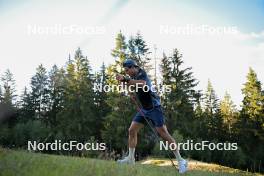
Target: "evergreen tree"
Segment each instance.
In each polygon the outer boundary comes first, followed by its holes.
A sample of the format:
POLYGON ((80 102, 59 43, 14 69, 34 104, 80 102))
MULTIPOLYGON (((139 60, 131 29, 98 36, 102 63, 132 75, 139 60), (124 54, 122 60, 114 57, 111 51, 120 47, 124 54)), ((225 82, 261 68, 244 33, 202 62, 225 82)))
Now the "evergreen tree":
POLYGON ((35 115, 35 110, 33 102, 31 98, 32 98, 29 91, 28 91, 26 87, 25 87, 23 92, 20 98, 19 107, 20 107, 19 110, 19 118, 20 122, 22 122, 24 123, 30 120, 33 120, 35 115))
MULTIPOLYGON (((160 89, 161 88, 164 86, 173 86, 172 77, 171 67, 172 63, 171 59, 167 57, 165 53, 163 53, 163 58, 162 58, 160 66, 161 70, 162 77, 162 81, 160 85, 160 89)), ((167 125, 169 130, 170 129, 174 128, 169 124, 174 124, 170 122, 174 121, 173 120, 172 108, 171 101, 172 101, 170 97, 171 93, 172 92, 168 92, 164 91, 161 93, 161 102, 165 111, 166 118, 169 123, 167 125)))
MULTIPOLYGON (((129 100, 129 96, 121 96, 120 92, 115 90, 109 92, 107 96, 108 96, 107 103, 110 108, 110 113, 108 113, 104 121, 102 133, 103 138, 107 143, 110 150, 118 150, 119 152, 126 150, 127 145, 127 137, 128 133, 127 131, 130 124, 130 120, 132 115, 132 111, 129 107, 133 107, 129 100)), ((117 35, 115 48, 112 51, 111 55, 115 58, 115 62, 107 68, 107 85, 118 85, 120 84, 115 78, 117 73, 125 74, 123 69, 122 64, 126 58, 127 54, 127 45, 125 40, 125 36, 120 31, 117 35)))
POLYGON ((49 73, 48 78, 48 92, 49 96, 48 111, 48 117, 46 123, 55 130, 58 124, 58 114, 62 109, 62 102, 64 90, 63 88, 64 84, 64 77, 65 73, 64 69, 60 69, 55 65, 54 65, 49 73))
POLYGON ((118 58, 119 59, 115 61, 120 64, 120 61, 122 61, 126 58, 127 54, 126 51, 127 53, 127 45, 125 41, 125 37, 122 33, 121 30, 117 35, 115 44, 115 48, 111 51, 113 52, 111 53, 114 58, 118 58))
POLYGON ((115 78, 116 74, 116 73, 120 73, 124 74, 124 72, 122 68, 122 63, 123 63, 127 56, 127 45, 125 40, 125 36, 120 31, 117 35, 117 36, 115 40, 115 48, 112 50, 111 55, 115 58, 115 62, 108 67, 106 72, 108 76, 107 83, 107 84, 112 85, 117 85, 118 83, 115 78))
POLYGON ((194 111, 195 115, 195 119, 192 123, 194 124, 194 128, 193 131, 195 132, 196 136, 196 137, 201 139, 203 136, 207 136, 207 128, 206 130, 207 124, 205 123, 207 123, 206 119, 204 117, 204 112, 202 106, 202 100, 203 102, 202 96, 203 96, 200 90, 195 94, 194 99, 195 97, 194 111))
POLYGON ((79 142, 84 142, 90 139, 91 136, 95 136, 98 128, 94 125, 96 120, 94 109, 95 109, 94 98, 95 96, 93 90, 93 76, 91 73, 91 69, 87 57, 84 57, 80 48, 78 48, 75 53, 74 60, 70 60, 67 65, 64 86, 64 90, 62 103, 63 109, 58 115, 58 119, 60 122, 60 127, 65 139, 73 139, 81 141, 79 142))
POLYGON ((0 105, 0 121, 3 122, 3 127, 0 127, 0 129, 3 128, 3 131, 7 130, 11 128, 16 124, 17 120, 17 109, 15 100, 16 96, 15 91, 16 93, 15 86, 15 81, 12 74, 8 68, 1 77, 2 85, 3 85, 3 89, 0 105))
POLYGON ((219 108, 219 99, 218 99, 214 89, 213 88, 212 84, 211 83, 209 79, 208 81, 207 88, 204 99, 205 112, 209 114, 211 117, 214 113, 218 112, 219 108))
POLYGON ((7 70, 6 71, 3 75, 2 74, 1 80, 3 84, 4 91, 3 92, 2 102, 7 105, 10 106, 14 106, 15 96, 16 98, 15 91, 16 93, 15 86, 15 81, 13 77, 13 75, 10 71, 9 69, 7 70))
POLYGON ((48 98, 48 78, 46 69, 42 64, 38 66, 36 70, 36 74, 31 78, 31 100, 32 100, 35 111, 35 117, 43 120, 47 117, 48 103, 49 99, 48 98))
POLYGON ((150 52, 148 47, 147 47, 146 43, 143 38, 141 34, 138 32, 135 37, 131 36, 128 42, 129 56, 136 61, 139 66, 148 72, 150 71, 151 67, 148 63, 149 63, 150 59, 148 56, 151 52, 150 52))
POLYGON ((191 71, 191 67, 186 68, 182 68, 183 61, 182 56, 177 49, 174 49, 171 57, 167 58, 166 55, 163 56, 161 68, 163 79, 163 84, 170 85, 171 87, 171 92, 163 94, 163 99, 165 104, 164 109, 165 107, 166 116, 168 123, 168 129, 178 129, 185 134, 192 135, 190 124, 189 122, 193 119, 194 115, 193 107, 194 103, 194 97, 197 92, 194 89, 198 83, 194 77, 193 79, 193 74, 191 71))
POLYGON ((259 80, 258 81, 257 76, 256 74, 252 68, 251 67, 247 76, 247 81, 244 85, 244 87, 242 90, 242 92, 244 96, 242 108, 242 114, 246 116, 248 118, 258 123, 256 123, 257 126, 261 126, 261 121, 262 121, 261 117, 263 110, 263 96, 261 88, 261 84, 259 80))
MULTIPOLYGON (((107 86, 107 80, 106 67, 104 63, 103 63, 101 67, 101 71, 95 75, 95 86, 99 86, 95 88, 95 100, 97 119, 95 126, 99 127, 97 128, 100 130, 101 130, 103 126, 103 122, 105 118, 110 111, 110 108, 106 101, 107 101, 108 97, 107 93, 106 92, 102 90, 101 92, 100 87, 101 85, 102 89, 106 84, 107 86)), ((101 138, 101 134, 99 130, 98 135, 97 138, 101 138)))
POLYGON ((172 64, 171 60, 167 57, 165 53, 163 53, 163 57, 161 61, 161 65, 160 66, 163 80, 162 78, 162 84, 165 85, 170 85, 171 83, 171 64, 172 64))
POLYGON ((223 132, 227 134, 229 141, 231 138, 233 125, 235 122, 237 115, 237 111, 233 102, 231 99, 230 95, 226 92, 224 98, 220 103, 220 109, 221 117, 223 120, 223 132))
POLYGON ((262 93, 261 82, 258 80, 257 75, 251 67, 247 76, 247 80, 242 90, 242 94, 244 95, 242 107, 237 125, 239 132, 239 144, 242 145, 243 149, 248 155, 249 160, 247 165, 250 165, 251 170, 254 171, 259 167, 256 167, 262 164, 264 155, 263 149, 264 141, 264 127, 263 122, 264 116, 263 111, 264 113, 264 97, 262 93))
POLYGON ((220 113, 219 103, 219 99, 218 99, 214 89, 209 79, 208 82, 207 89, 204 96, 204 107, 205 111, 204 115, 207 126, 208 134, 208 138, 211 140, 215 139, 219 139, 222 135, 220 130, 222 126, 222 121, 220 113))

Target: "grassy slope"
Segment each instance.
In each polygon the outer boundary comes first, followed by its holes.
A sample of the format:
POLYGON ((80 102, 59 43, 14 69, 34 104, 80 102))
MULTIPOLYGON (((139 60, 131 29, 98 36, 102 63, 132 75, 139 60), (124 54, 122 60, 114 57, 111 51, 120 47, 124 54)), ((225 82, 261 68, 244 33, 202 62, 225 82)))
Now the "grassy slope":
MULTIPOLYGON (((124 165, 119 165, 112 161, 108 161, 75 157, 62 156, 42 154, 32 153, 21 151, 4 150, 0 148, 0 176, 11 176, 15 175, 28 176, 90 176, 99 176, 103 175, 108 176, 116 176, 120 175, 125 176, 162 176, 160 175, 172 176, 179 175, 174 168, 165 166, 163 167, 152 165, 143 165, 139 163, 134 166, 124 165)), ((222 172, 212 172, 205 170, 191 170, 185 175, 198 176, 221 175, 250 175, 240 171, 230 169, 230 171, 225 170, 222 172)))

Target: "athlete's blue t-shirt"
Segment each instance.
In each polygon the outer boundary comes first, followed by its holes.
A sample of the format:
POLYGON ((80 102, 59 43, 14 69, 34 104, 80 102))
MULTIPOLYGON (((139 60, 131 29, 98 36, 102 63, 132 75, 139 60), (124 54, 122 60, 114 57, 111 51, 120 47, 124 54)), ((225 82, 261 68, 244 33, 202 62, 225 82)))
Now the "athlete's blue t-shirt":
POLYGON ((139 68, 139 70, 136 76, 133 77, 133 79, 138 80, 144 80, 146 81, 146 85, 145 87, 141 88, 140 87, 136 93, 137 97, 141 104, 143 108, 147 110, 150 109, 151 109, 156 106, 160 106, 160 99, 156 92, 153 90, 155 90, 153 86, 152 88, 152 84, 146 73, 143 69, 139 68), (147 87, 148 85, 148 90, 147 87))

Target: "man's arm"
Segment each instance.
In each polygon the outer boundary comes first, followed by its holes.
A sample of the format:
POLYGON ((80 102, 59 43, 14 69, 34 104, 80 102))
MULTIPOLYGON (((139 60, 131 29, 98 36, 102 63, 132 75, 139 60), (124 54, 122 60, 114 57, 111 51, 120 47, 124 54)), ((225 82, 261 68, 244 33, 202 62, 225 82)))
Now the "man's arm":
POLYGON ((144 80, 134 80, 132 79, 128 81, 127 84, 130 85, 136 85, 136 84, 143 87, 145 84, 146 86, 146 81, 144 80))
POLYGON ((146 81, 144 80, 136 80, 128 78, 120 74, 117 74, 116 77, 117 80, 123 82, 127 82, 128 85, 136 85, 144 87, 142 86, 146 85, 146 81))

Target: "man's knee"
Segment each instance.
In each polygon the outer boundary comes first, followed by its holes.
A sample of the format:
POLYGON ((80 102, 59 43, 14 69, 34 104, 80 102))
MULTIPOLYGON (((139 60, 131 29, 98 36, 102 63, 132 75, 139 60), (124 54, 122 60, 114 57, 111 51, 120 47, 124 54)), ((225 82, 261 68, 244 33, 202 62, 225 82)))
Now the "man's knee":
POLYGON ((162 127, 157 130, 160 136, 164 136, 169 134, 168 133, 166 129, 162 127))
POLYGON ((137 135, 137 130, 133 128, 130 127, 128 131, 129 131, 129 136, 132 136, 133 137, 137 135))
POLYGON ((169 133, 166 128, 161 128, 158 130, 158 134, 159 132, 160 137, 167 141, 171 142, 175 141, 174 140, 169 133))

